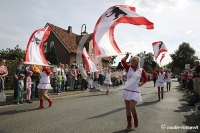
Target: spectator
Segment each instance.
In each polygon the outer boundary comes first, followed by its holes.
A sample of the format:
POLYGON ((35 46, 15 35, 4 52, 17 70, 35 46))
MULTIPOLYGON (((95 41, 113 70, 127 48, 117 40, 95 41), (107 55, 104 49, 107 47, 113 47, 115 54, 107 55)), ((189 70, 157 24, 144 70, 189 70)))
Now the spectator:
POLYGON ((4 65, 6 61, 4 59, 0 59, 0 93, 2 89, 3 90, 4 90, 4 86, 6 82, 6 77, 8 74, 8 70, 6 66, 4 65))
POLYGON ((19 104, 23 104, 23 97, 25 85, 24 86, 25 81, 24 83, 25 75, 24 74, 20 74, 18 80, 18 90, 17 103, 17 104, 21 103, 19 104))
POLYGON ((61 64, 61 70, 62 80, 61 91, 64 92, 65 92, 65 86, 66 80, 66 76, 64 68, 64 64, 61 64))
POLYGON ((61 94, 61 90, 63 78, 62 73, 61 71, 58 71, 58 74, 56 80, 57 78, 57 94, 60 95, 61 94))
POLYGON ((99 76, 99 82, 101 86, 101 89, 103 84, 104 78, 104 72, 103 67, 100 71, 99 76))
POLYGON ((40 77, 40 73, 42 70, 43 69, 42 66, 38 65, 30 65, 30 69, 33 73, 31 77, 31 79, 34 84, 32 87, 31 94, 31 98, 33 98, 33 94, 35 98, 39 98, 38 88, 37 87, 39 83, 40 77))
POLYGON ((156 70, 155 70, 152 75, 152 77, 154 84, 154 88, 155 86, 155 85, 157 78, 158 74, 157 74, 156 70))
POLYGON ((52 81, 53 83, 52 84, 54 93, 58 92, 56 90, 56 82, 57 78, 56 78, 58 74, 58 71, 62 71, 61 70, 60 66, 61 68, 61 63, 58 63, 57 66, 54 66, 53 69, 52 81))
POLYGON ((193 73, 193 78, 194 90, 197 94, 198 92, 199 99, 200 97, 200 67, 199 60, 196 60, 194 61, 195 69, 193 73))
POLYGON ((28 71, 27 73, 26 84, 26 102, 31 103, 33 102, 30 100, 31 94, 31 89, 33 84, 35 84, 31 81, 31 77, 33 73, 32 71, 28 71))
POLYGON ((74 91, 74 88, 75 80, 77 80, 77 75, 76 66, 75 65, 71 65, 70 76, 70 91, 74 91))
MULTIPOLYGON (((26 77, 27 71, 26 66, 24 64, 24 60, 23 59, 19 59, 18 62, 14 67, 13 74, 14 72, 14 81, 13 79, 14 83, 14 99, 15 101, 18 96, 18 78, 20 74, 24 74, 26 77)), ((24 82, 26 86, 26 78, 24 78, 24 82)))
POLYGON ((75 80, 74 89, 77 90, 78 89, 79 81, 80 77, 81 78, 80 72, 77 66, 75 67, 76 73, 77 75, 75 80))
POLYGON ((188 71, 186 70, 183 76, 184 76, 183 79, 183 88, 187 88, 187 83, 189 76, 188 71))
POLYGON ((87 73, 85 69, 84 70, 82 63, 80 66, 80 71, 82 79, 82 83, 81 88, 82 91, 87 90, 87 83, 86 79, 87 77, 87 73))
POLYGON ((67 89, 69 78, 69 69, 68 64, 65 64, 65 68, 64 69, 66 77, 65 88, 66 92, 67 90, 67 89))

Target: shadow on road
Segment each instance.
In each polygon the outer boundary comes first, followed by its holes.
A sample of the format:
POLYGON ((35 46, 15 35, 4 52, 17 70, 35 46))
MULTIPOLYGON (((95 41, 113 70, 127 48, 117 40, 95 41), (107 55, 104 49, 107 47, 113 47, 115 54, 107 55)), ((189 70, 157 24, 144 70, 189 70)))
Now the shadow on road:
POLYGON ((0 115, 11 115, 25 112, 28 112, 33 111, 38 109, 36 108, 31 109, 19 110, 13 110, 4 112, 0 112, 0 115))
POLYGON ((97 94, 96 95, 92 95, 82 96, 78 96, 74 98, 78 98, 91 97, 98 96, 107 95, 105 94, 97 94))
POLYGON ((141 104, 137 105, 137 107, 144 106, 146 106, 154 104, 158 102, 157 99, 156 101, 146 102, 145 102, 141 104))
POLYGON ((112 114, 118 112, 122 110, 125 110, 125 107, 121 107, 123 108, 119 108, 111 111, 104 114, 92 117, 86 119, 90 119, 97 118, 107 116, 107 115, 112 114))
POLYGON ((186 95, 185 89, 183 89, 181 85, 177 86, 175 89, 178 91, 180 91, 180 93, 183 93, 183 98, 181 99, 179 99, 181 105, 178 107, 177 108, 179 109, 173 111, 179 113, 184 112, 188 112, 188 115, 184 115, 185 119, 186 120, 182 122, 184 126, 185 125, 188 126, 190 128, 195 128, 193 129, 189 129, 188 128, 187 133, 200 133, 200 115, 195 115, 194 110, 195 110, 194 106, 188 106, 188 104, 185 98, 186 98, 187 94, 186 95))
POLYGON ((133 129, 129 130, 131 131, 126 131, 125 129, 123 130, 122 130, 114 132, 112 133, 127 133, 132 131, 136 131, 133 129))

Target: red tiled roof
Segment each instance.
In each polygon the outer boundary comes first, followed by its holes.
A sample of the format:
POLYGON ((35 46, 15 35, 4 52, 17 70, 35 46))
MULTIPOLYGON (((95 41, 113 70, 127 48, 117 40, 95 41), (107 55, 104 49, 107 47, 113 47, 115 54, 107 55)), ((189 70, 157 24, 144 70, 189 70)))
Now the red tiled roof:
MULTIPOLYGON (((50 27, 55 33, 59 38, 67 47, 70 51, 71 52, 76 53, 78 45, 81 39, 82 35, 78 35, 72 32, 71 34, 68 32, 69 31, 64 29, 49 23, 46 24, 50 26, 50 27)), ((84 35, 88 38, 87 39, 85 43, 87 43, 91 41, 92 39, 92 35, 94 34, 92 34, 84 35)))
POLYGON ((46 24, 50 26, 50 27, 55 33, 59 38, 67 47, 70 51, 71 52, 77 53, 76 52, 77 48, 76 37, 78 35, 73 33, 69 34, 68 30, 63 29, 59 27, 49 23, 46 24))

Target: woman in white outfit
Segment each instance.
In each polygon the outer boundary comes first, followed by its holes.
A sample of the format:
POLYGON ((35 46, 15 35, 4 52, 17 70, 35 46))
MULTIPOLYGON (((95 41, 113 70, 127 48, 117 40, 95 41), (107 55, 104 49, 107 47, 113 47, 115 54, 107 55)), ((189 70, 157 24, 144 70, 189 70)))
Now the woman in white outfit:
POLYGON ((163 93, 164 95, 163 90, 163 89, 165 85, 165 81, 166 73, 164 72, 164 68, 162 67, 161 66, 159 70, 156 70, 156 71, 158 75, 156 82, 156 85, 158 89, 158 101, 160 101, 160 90, 161 92, 161 99, 163 99, 163 93))
POLYGON ((167 73, 166 74, 166 79, 167 77, 166 81, 167 85, 166 84, 167 88, 167 92, 170 91, 171 85, 171 81, 172 83, 171 78, 172 74, 171 69, 168 69, 167 73))
POLYGON ((106 94, 108 95, 109 93, 109 86, 112 84, 111 79, 112 74, 110 69, 108 68, 105 72, 104 76, 105 74, 105 78, 104 83, 106 84, 107 88, 106 94))
POLYGON ((126 61, 130 53, 127 53, 125 57, 121 60, 121 62, 123 66, 126 70, 127 74, 127 80, 125 83, 125 87, 122 94, 122 98, 123 98, 125 102, 126 110, 127 121, 128 125, 127 124, 126 130, 128 131, 131 129, 132 125, 131 120, 133 115, 134 121, 134 123, 135 129, 138 125, 138 119, 136 107, 137 102, 141 102, 142 101, 140 87, 147 82, 147 76, 145 70, 142 68, 140 68, 140 58, 137 56, 132 57, 130 61, 130 64, 126 63, 126 61), (140 80, 142 77, 142 82, 140 82, 140 80))
POLYGON ((40 82, 37 87, 38 87, 39 91, 40 102, 40 106, 37 108, 40 109, 44 108, 44 99, 46 99, 49 103, 49 107, 51 107, 53 102, 46 94, 46 90, 49 89, 51 89, 50 78, 51 71, 48 67, 44 66, 43 65, 43 69, 41 73, 40 72, 41 79, 40 77, 40 82))

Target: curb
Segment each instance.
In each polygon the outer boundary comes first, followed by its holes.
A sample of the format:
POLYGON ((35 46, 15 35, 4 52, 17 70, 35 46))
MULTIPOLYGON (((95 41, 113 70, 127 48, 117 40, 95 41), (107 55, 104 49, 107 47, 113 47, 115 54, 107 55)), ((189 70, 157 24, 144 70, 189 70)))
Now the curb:
MULTIPOLYGON (((49 93, 49 95, 48 96, 52 99, 58 99, 62 98, 76 95, 81 94, 85 94, 91 92, 100 92, 100 90, 98 89, 94 89, 90 90, 87 90, 83 91, 79 90, 70 92, 68 91, 69 92, 64 92, 59 95, 58 95, 55 93, 49 93)), ((9 99, 8 101, 4 102, 0 102, 0 106, 12 105, 16 103, 16 100, 13 100, 9 99)), ((38 98, 33 98, 35 99, 31 99, 31 101, 37 101, 40 99, 38 98)))

